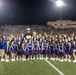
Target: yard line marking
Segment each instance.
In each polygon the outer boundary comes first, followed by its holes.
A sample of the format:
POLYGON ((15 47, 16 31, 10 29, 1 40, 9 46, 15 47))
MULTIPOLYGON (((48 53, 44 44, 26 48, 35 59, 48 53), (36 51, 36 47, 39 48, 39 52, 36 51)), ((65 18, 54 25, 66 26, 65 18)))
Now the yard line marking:
POLYGON ((50 62, 49 61, 45 59, 45 61, 57 71, 60 75, 64 75, 61 71, 50 62))

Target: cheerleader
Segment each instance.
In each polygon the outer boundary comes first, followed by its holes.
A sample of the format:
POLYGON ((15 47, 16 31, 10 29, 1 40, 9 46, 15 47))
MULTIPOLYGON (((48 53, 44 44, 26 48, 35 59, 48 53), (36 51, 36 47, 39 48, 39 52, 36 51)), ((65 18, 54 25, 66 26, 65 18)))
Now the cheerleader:
POLYGON ((3 36, 2 46, 3 44, 2 48, 1 57, 1 61, 5 61, 4 56, 5 58, 5 52, 7 49, 7 41, 6 36, 3 36))
POLYGON ((76 63, 76 40, 74 43, 73 54, 74 59, 73 62, 76 63))
POLYGON ((54 45, 53 56, 54 57, 53 60, 56 60, 54 59, 58 60, 59 54, 58 56, 59 48, 59 42, 57 38, 55 38, 54 45))
POLYGON ((22 61, 23 61, 27 60, 25 58, 25 45, 26 44, 22 43, 20 49, 21 53, 21 57, 22 61))
POLYGON ((59 45, 59 53, 60 61, 63 62, 64 60, 63 61, 64 55, 64 45, 61 39, 60 38, 59 45))
POLYGON ((28 60, 31 59, 32 61, 32 51, 34 47, 33 48, 33 43, 31 39, 30 39, 28 43, 27 42, 27 46, 29 53, 28 60))
POLYGON ((69 55, 69 60, 71 63, 71 58, 73 58, 73 55, 74 43, 75 42, 74 39, 69 37, 68 40, 70 44, 70 48, 69 55))
POLYGON ((38 41, 36 40, 36 36, 33 41, 34 48, 33 49, 33 54, 35 55, 34 58, 34 59, 37 58, 38 60, 38 41))
POLYGON ((53 56, 54 44, 51 38, 49 40, 49 48, 50 60, 53 60, 53 56))
POLYGON ((48 49, 48 42, 47 44, 46 40, 44 40, 43 47, 43 54, 44 56, 43 57, 47 59, 48 59, 47 51, 48 49))
POLYGON ((43 60, 43 42, 41 38, 38 45, 39 53, 40 60, 43 60))
POLYGON ((27 48, 27 40, 25 38, 24 43, 24 49, 25 47, 24 51, 25 59, 23 60, 26 60, 27 56, 28 58, 29 52, 27 48))
POLYGON ((65 61, 67 61, 67 59, 69 63, 71 61, 69 60, 70 59, 69 53, 70 49, 70 44, 66 38, 64 44, 65 56, 65 61), (68 56, 69 58, 68 60, 68 56))
POLYGON ((12 54, 12 57, 11 61, 15 61, 16 53, 17 55, 18 45, 18 41, 17 43, 16 38, 14 38, 14 41, 13 41, 10 49, 12 54))
POLYGON ((11 43, 11 39, 10 37, 7 41, 7 50, 5 51, 6 55, 5 58, 7 63, 8 62, 9 62, 11 52, 10 51, 11 43))

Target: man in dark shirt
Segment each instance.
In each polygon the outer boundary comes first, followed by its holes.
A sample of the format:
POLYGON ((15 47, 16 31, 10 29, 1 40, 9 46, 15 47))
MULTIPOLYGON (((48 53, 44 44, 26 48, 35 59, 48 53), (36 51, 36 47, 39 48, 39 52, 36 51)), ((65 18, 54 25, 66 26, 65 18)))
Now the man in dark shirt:
POLYGON ((23 36, 28 40, 32 37, 32 33, 30 32, 30 28, 27 28, 27 31, 25 35, 23 36))

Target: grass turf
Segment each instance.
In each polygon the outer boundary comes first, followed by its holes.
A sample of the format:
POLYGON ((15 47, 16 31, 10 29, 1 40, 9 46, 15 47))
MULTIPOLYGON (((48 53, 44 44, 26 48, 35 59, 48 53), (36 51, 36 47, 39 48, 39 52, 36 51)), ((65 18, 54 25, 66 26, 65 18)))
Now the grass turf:
POLYGON ((48 60, 61 71, 66 75, 76 75, 76 63, 70 62, 64 62, 54 61, 48 60))
POLYGON ((45 63, 45 60, 40 61, 42 60, 32 60, 34 61, 30 60, 26 60, 28 61, 18 61, 12 62, 10 61, 9 63, 3 62, 0 61, 0 75, 59 75, 59 73, 54 70, 46 61, 45 63))

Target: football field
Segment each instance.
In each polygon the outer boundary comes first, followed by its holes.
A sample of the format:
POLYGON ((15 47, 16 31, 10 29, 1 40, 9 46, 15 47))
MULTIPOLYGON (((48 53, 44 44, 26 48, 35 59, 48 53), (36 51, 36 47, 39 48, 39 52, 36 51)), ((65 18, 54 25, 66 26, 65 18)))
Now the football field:
MULTIPOLYGON (((7 63, 5 62, 1 62, 0 60, 0 75, 61 75, 58 71, 44 60, 28 60, 24 61, 19 61, 11 62, 11 61, 7 63)), ((61 72, 65 75, 76 75, 76 63, 72 63, 71 61, 71 63, 67 62, 63 62, 55 61, 48 60, 48 62, 49 62, 54 66, 61 72)))

